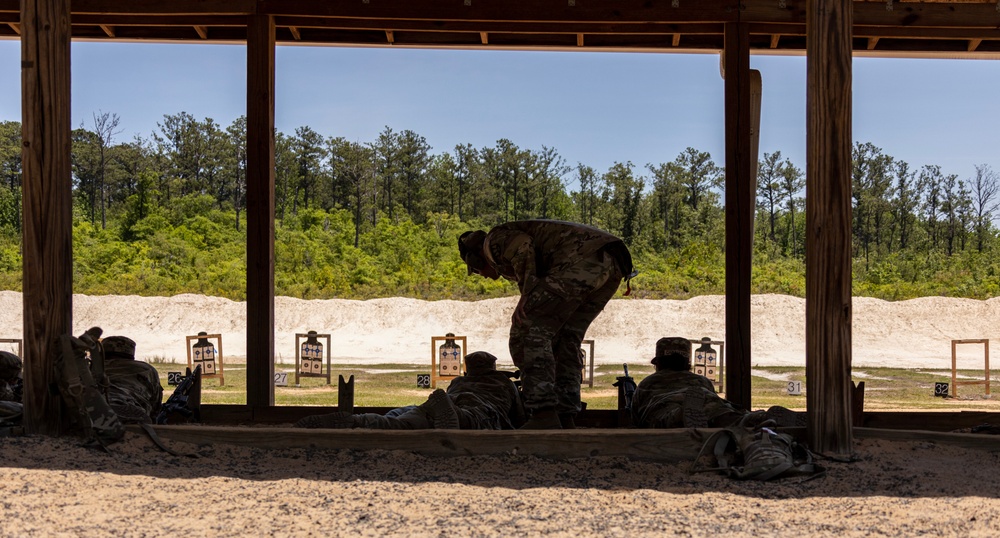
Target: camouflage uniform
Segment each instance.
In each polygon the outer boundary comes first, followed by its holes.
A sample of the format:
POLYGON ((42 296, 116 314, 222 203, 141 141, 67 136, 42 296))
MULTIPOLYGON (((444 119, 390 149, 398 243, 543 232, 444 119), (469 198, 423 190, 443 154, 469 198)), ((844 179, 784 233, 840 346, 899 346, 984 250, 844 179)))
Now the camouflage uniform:
POLYGON ((159 412, 163 398, 163 390, 157 370, 151 365, 143 361, 134 360, 135 342, 124 336, 111 336, 103 339, 102 344, 105 355, 105 374, 108 378, 109 384, 107 396, 109 404, 124 422, 134 422, 149 423, 159 412))
POLYGON ((531 410, 553 408, 561 415, 577 413, 580 409, 580 391, 582 364, 579 351, 582 340, 589 326, 615 294, 623 277, 630 277, 632 272, 631 257, 622 240, 608 233, 582 224, 545 220, 530 220, 507 223, 493 228, 486 236, 483 249, 489 263, 499 275, 518 284, 525 321, 514 320, 510 332, 509 347, 514 363, 522 372, 522 392, 525 407, 531 410))
POLYGON ((295 424, 299 427, 318 428, 354 428, 406 430, 417 429, 475 429, 488 430, 515 429, 524 422, 524 412, 519 393, 508 374, 495 370, 496 357, 488 353, 479 351, 466 356, 467 374, 452 379, 446 391, 437 390, 421 406, 408 406, 392 410, 384 415, 373 413, 352 414, 336 413, 306 417, 295 424))
POLYGON ((0 401, 17 402, 21 402, 22 398, 23 384, 21 373, 23 364, 21 359, 15 354, 5 351, 0 351, 0 401))
POLYGON ((634 427, 645 428, 671 428, 721 426, 721 422, 729 423, 746 413, 737 409, 729 402, 718 396, 711 381, 705 377, 689 371, 660 370, 643 379, 638 385, 632 402, 632 419, 634 427))

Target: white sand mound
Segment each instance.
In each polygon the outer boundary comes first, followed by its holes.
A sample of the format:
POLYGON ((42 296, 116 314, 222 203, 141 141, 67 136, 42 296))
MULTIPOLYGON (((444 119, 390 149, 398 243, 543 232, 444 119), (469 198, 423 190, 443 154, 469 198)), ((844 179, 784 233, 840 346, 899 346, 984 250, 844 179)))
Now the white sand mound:
MULTIPOLYGON (((426 301, 404 298, 366 300, 304 300, 278 296, 275 301, 276 356, 279 362, 294 362, 295 334, 313 330, 331 335, 333 358, 367 364, 388 363, 430 363, 430 338, 450 332, 467 337, 470 350, 487 350, 508 362, 507 333, 516 298, 475 301, 426 301)), ((894 302, 868 298, 853 299, 853 364, 859 366, 951 368, 951 339, 1000 339, 1000 297, 985 301, 930 297, 894 302)), ((203 331, 222 334, 224 358, 234 360, 246 357, 246 303, 215 297, 184 294, 171 297, 101 296, 74 295, 74 333, 79 333, 91 326, 102 326, 105 335, 124 334, 138 341, 138 356, 186 362, 185 337, 203 331)), ((595 340, 595 359, 597 363, 644 362, 651 358, 656 339, 668 335, 724 340, 724 297, 704 296, 685 300, 614 299, 592 325, 587 337, 595 340)), ((805 365, 805 300, 781 295, 759 295, 752 298, 752 361, 755 366, 805 365)), ((21 293, 2 290, 0 294, 0 338, 20 338, 23 328, 21 293)), ((982 367, 981 345, 963 352, 964 367, 982 367)))

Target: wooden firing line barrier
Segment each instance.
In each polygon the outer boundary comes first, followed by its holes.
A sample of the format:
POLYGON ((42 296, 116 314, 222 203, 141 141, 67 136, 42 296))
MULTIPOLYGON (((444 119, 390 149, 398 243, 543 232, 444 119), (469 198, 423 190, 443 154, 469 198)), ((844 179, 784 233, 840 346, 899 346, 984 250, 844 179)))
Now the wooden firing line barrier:
POLYGON ((300 377, 325 377, 327 386, 331 384, 332 359, 331 357, 332 349, 331 334, 318 334, 314 332, 310 333, 295 333, 295 383, 297 387, 300 383, 300 377), (302 339, 307 341, 311 337, 318 339, 324 339, 326 343, 325 350, 325 356, 326 370, 325 375, 322 371, 323 356, 318 359, 314 356, 306 358, 312 365, 309 371, 302 371, 302 339), (319 363, 319 371, 315 371, 315 367, 317 362, 319 363))
POLYGON ((221 334, 201 334, 194 336, 186 336, 187 358, 188 368, 193 370, 195 366, 195 362, 203 365, 201 378, 219 378, 220 386, 224 386, 224 373, 223 362, 222 339, 221 334), (202 357, 195 361, 192 354, 193 346, 192 341, 196 341, 202 339, 207 341, 211 339, 216 341, 214 348, 213 358, 209 360, 202 357), (213 372, 205 372, 209 362, 214 370, 213 372))
POLYGON ((951 397, 957 397, 957 385, 985 385, 985 395, 990 396, 990 376, 989 353, 989 339, 958 339, 951 341, 951 348, 952 370, 950 394, 951 397), (957 346, 961 344, 983 344, 984 348, 984 380, 962 381, 957 381, 957 346))

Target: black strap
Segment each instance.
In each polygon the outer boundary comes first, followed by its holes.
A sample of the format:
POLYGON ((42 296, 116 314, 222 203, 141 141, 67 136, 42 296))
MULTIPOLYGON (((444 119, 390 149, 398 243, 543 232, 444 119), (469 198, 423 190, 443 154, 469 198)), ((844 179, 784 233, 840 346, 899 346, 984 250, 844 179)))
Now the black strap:
POLYGON ((183 457, 201 458, 201 455, 197 453, 179 453, 166 446, 164 442, 160 438, 153 427, 147 423, 139 424, 158 448, 174 456, 183 457))

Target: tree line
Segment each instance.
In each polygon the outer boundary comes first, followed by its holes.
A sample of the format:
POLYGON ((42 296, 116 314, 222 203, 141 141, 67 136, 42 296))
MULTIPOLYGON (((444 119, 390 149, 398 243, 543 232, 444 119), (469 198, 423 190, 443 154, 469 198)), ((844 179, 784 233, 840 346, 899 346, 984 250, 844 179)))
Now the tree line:
MULTIPOLYGON (((275 132, 276 289, 280 295, 365 298, 406 294, 423 298, 472 297, 513 293, 505 284, 477 283, 465 278, 453 243, 460 232, 525 218, 548 218, 589 223, 622 237, 634 253, 642 272, 635 283, 641 297, 677 298, 724 291, 724 169, 707 153, 688 146, 671 162, 640 165, 618 161, 603 172, 583 163, 569 164, 553 147, 523 148, 507 138, 485 147, 463 144, 436 154, 422 135, 385 127, 374 141, 362 142, 323 135, 304 125, 291 134, 275 132)), ((100 111, 72 133, 75 288, 80 293, 170 294, 188 291, 240 298, 245 292, 246 118, 241 116, 225 128, 210 118, 199 120, 185 112, 165 116, 151 136, 122 140, 118 115, 100 111)), ((998 245, 998 175, 987 165, 977 165, 975 177, 960 178, 932 164, 914 168, 870 143, 856 143, 853 150, 853 234, 855 294, 897 299, 933 294, 978 297, 1000 296, 1000 268, 993 255, 998 245)), ((775 150, 759 160, 753 290, 804 296, 805 214, 805 171, 775 150)), ((0 281, 6 289, 20 289, 20 123, 0 121, 0 281)))

